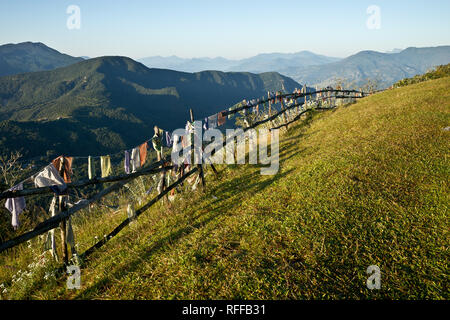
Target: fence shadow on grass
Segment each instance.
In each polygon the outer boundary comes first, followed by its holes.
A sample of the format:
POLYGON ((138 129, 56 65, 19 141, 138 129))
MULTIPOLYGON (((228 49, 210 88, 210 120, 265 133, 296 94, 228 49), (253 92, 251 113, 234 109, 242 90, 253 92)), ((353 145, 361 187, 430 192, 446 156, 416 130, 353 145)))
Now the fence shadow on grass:
MULTIPOLYGON (((130 262, 120 267, 112 273, 105 276, 96 282, 84 291, 79 293, 76 297, 81 299, 90 297, 103 289, 111 280, 123 277, 127 273, 134 272, 141 266, 143 261, 150 259, 153 255, 168 249, 168 245, 178 241, 194 232, 194 231, 204 227, 217 218, 226 212, 232 211, 234 207, 238 207, 241 202, 245 200, 245 196, 238 192, 232 192, 243 188, 248 192, 255 194, 261 192, 278 180, 290 174, 294 169, 280 173, 262 181, 255 182, 256 178, 259 174, 259 170, 245 175, 237 177, 228 182, 223 183, 219 186, 210 190, 206 196, 216 195, 231 193, 236 196, 223 199, 219 198, 208 205, 200 209, 205 212, 196 216, 192 221, 200 219, 208 214, 206 210, 209 206, 213 210, 214 214, 203 220, 192 224, 187 225, 156 241, 150 247, 144 248, 138 256, 130 262), (218 204, 222 204, 219 206, 214 206, 218 204)), ((120 237, 115 240, 121 241, 120 237)))

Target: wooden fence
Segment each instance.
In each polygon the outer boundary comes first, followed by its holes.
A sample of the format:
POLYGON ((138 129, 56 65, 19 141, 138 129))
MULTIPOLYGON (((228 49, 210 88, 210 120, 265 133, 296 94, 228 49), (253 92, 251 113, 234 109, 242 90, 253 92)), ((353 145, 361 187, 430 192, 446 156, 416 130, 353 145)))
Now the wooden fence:
MULTIPOLYGON (((67 189, 74 189, 97 184, 114 183, 85 201, 63 210, 54 216, 37 225, 34 229, 0 244, 0 253, 4 251, 58 227, 65 229, 65 223, 72 215, 113 192, 121 189, 124 185, 141 176, 163 173, 174 168, 173 163, 163 159, 133 173, 101 178, 97 177, 87 180, 83 180, 67 184, 67 189)), ((191 166, 189 171, 168 186, 164 186, 163 190, 156 196, 136 211, 134 217, 130 217, 121 222, 115 229, 79 256, 84 259, 116 235, 132 221, 147 210, 180 184, 187 178, 198 171, 203 188, 205 187, 205 182, 202 163, 195 166, 191 166)), ((284 94, 275 98, 280 99, 289 98, 295 101, 300 98, 314 97, 316 101, 327 99, 357 99, 368 95, 368 93, 352 90, 325 89, 312 92, 284 94), (319 97, 321 93, 327 93, 327 96, 319 97)), ((298 111, 294 118, 288 120, 285 116, 287 111, 305 105, 301 103, 294 103, 286 107, 282 102, 281 110, 271 115, 270 107, 268 116, 264 119, 255 122, 244 128, 244 132, 268 122, 272 121, 284 114, 282 125, 271 127, 270 130, 282 128, 300 119, 303 114, 316 110, 327 110, 335 108, 335 106, 324 107, 316 106, 298 111)), ((17 191, 7 191, 0 193, 0 200, 8 198, 53 194, 55 192, 49 187, 43 187, 17 191)), ((254 107, 254 105, 244 105, 235 109, 222 112, 222 116, 227 116, 254 107)), ((66 239, 62 236, 64 266, 68 263, 66 239)), ((257 103, 260 104, 273 101, 275 97, 271 97, 257 103)), ((190 110, 190 121, 194 122, 193 110, 190 110)), ((228 139, 224 139, 223 144, 217 151, 226 146, 228 139)), ((191 150, 192 144, 186 148, 191 150)), ((211 162, 213 170, 217 172, 211 162)))

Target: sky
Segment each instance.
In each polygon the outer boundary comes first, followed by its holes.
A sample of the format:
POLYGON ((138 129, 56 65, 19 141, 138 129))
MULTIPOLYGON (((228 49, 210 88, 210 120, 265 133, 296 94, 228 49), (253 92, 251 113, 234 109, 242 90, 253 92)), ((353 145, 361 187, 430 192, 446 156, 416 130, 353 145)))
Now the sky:
POLYGON ((374 50, 383 52, 398 48, 450 45, 450 0, 373 0, 311 1, 291 0, 238 0, 168 0, 164 1, 142 0, 32 0, 0 0, 0 44, 26 42, 41 42, 61 52, 76 56, 88 56, 121 55, 137 59, 150 56, 169 56, 174 55, 185 58, 221 56, 230 59, 241 59, 261 53, 281 52, 290 53, 306 50, 325 55, 337 57, 345 57, 363 50, 374 50), (70 6, 79 7, 79 15, 74 11, 67 11, 70 6), (367 12, 370 6, 376 6, 376 10, 367 12))

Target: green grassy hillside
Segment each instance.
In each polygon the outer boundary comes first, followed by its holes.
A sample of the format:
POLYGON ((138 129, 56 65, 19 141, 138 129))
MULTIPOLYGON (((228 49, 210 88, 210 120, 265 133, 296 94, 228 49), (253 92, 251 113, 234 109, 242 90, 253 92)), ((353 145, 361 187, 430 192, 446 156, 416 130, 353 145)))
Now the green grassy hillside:
MULTIPOLYGON (((46 269, 36 271, 25 280, 11 282, 10 277, 32 260, 39 251, 34 242, 30 246, 37 252, 34 256, 25 245, 1 258, 0 278, 7 290, 2 296, 6 298, 59 299, 309 299, 435 298, 448 299, 449 162, 450 132, 442 129, 450 124, 450 77, 383 92, 363 99, 358 103, 332 111, 317 113, 291 127, 281 137, 279 174, 272 176, 261 176, 258 166, 250 165, 221 167, 221 176, 217 179, 208 171, 206 193, 198 192, 187 194, 169 206, 159 203, 85 261, 81 273, 81 290, 66 290, 65 279, 43 278, 46 269), (381 290, 366 289, 366 268, 376 264, 381 270, 381 290)), ((98 209, 77 218, 75 229, 80 253, 92 244, 95 237, 101 238, 127 216, 125 210, 113 211, 98 209)))
POLYGON ((445 64, 447 65, 442 65, 438 66, 434 69, 424 74, 414 76, 414 77, 410 78, 406 78, 399 81, 392 86, 396 88, 409 85, 426 81, 434 79, 444 78, 445 77, 449 77, 450 75, 450 64, 445 64))

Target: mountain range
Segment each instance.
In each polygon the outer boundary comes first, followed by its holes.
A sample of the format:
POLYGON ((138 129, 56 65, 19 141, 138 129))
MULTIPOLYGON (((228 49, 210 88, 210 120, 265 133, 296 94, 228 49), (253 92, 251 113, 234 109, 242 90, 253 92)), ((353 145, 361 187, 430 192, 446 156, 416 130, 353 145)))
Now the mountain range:
POLYGON ((279 53, 260 54, 256 56, 240 60, 229 60, 221 57, 213 58, 201 58, 185 59, 174 56, 168 57, 162 57, 158 56, 145 58, 138 60, 149 67, 156 67, 191 72, 203 70, 244 71, 257 73, 271 71, 286 75, 299 82, 312 86, 322 86, 334 85, 341 79, 347 86, 358 87, 363 86, 369 79, 377 81, 379 88, 385 88, 402 79, 426 72, 431 68, 440 65, 450 63, 450 46, 439 46, 437 47, 394 49, 385 53, 374 51, 362 51, 343 59, 320 55, 307 51, 289 54, 279 53))
POLYGON ((24 153, 28 157, 42 155, 44 150, 51 154, 67 154, 90 155, 114 152, 137 145, 153 135, 153 126, 157 125, 166 130, 171 130, 184 127, 189 117, 189 108, 193 109, 196 119, 200 119, 225 109, 246 98, 254 98, 266 95, 267 91, 284 90, 290 92, 301 86, 292 79, 273 72, 257 74, 240 72, 205 71, 196 73, 188 73, 162 69, 151 69, 127 57, 110 56, 85 60, 69 66, 48 71, 36 72, 0 77, 0 149, 9 150, 19 147, 25 147, 24 153))
POLYGON ((24 42, 24 43, 0 45, 0 77, 2 76, 36 71, 51 70, 60 67, 64 67, 83 60, 81 57, 74 57, 64 54, 41 43, 24 42))
POLYGON ((21 149, 27 158, 43 155, 71 154, 90 155, 114 152, 136 145, 153 135, 153 126, 157 125, 167 130, 184 127, 189 115, 189 108, 193 109, 196 119, 202 118, 227 108, 245 98, 261 97, 269 91, 283 90, 289 92, 303 84, 324 86, 335 83, 340 79, 349 86, 357 87, 372 79, 378 79, 380 87, 386 87, 401 79, 425 72, 429 68, 450 62, 450 46, 427 48, 410 48, 394 53, 383 53, 372 51, 363 51, 344 59, 325 57, 304 51, 293 54, 263 54, 236 62, 221 58, 210 59, 150 58, 161 66, 165 63, 179 63, 187 68, 210 69, 231 68, 258 71, 275 69, 280 72, 263 72, 258 74, 247 72, 204 71, 191 73, 157 68, 148 68, 143 64, 126 57, 111 56, 95 58, 67 56, 40 43, 28 43, 0 45, 0 84, 0 151, 4 152, 21 149))
POLYGON ((376 80, 380 88, 385 88, 402 79, 421 74, 436 66, 450 63, 450 46, 435 47, 417 48, 411 47, 396 53, 384 53, 373 51, 363 51, 339 61, 320 65, 304 67, 294 67, 278 70, 276 71, 291 77, 299 82, 321 87, 335 84, 337 79, 342 79, 347 84, 346 87, 356 87, 364 85, 368 79, 376 80))
MULTIPOLYGON (((423 73, 436 66, 450 63, 450 46, 439 46, 437 47, 395 49, 383 53, 375 51, 362 51, 343 59, 319 55, 306 50, 295 53, 266 53, 239 60, 232 60, 221 57, 211 58, 198 58, 186 59, 175 56, 165 57, 157 56, 144 58, 137 60, 150 68, 168 69, 185 72, 198 72, 208 70, 261 73, 266 72, 277 72, 290 77, 299 83, 305 83, 309 86, 321 86, 334 85, 338 82, 342 82, 348 87, 360 87, 367 83, 368 79, 377 80, 379 88, 385 88, 402 79, 423 73)), ((26 43, 0 45, 0 76, 35 71, 49 70, 69 65, 90 58, 86 56, 80 57, 73 57, 63 54, 40 43, 24 42, 26 43)))
POLYGON ((230 60, 222 57, 212 58, 196 58, 188 59, 175 56, 166 57, 156 56, 139 59, 138 61, 151 68, 162 68, 188 72, 196 72, 206 70, 217 70, 226 72, 233 71, 241 71, 257 73, 275 71, 295 67, 305 67, 315 65, 319 65, 338 61, 341 59, 316 54, 308 51, 303 51, 295 53, 266 53, 257 55, 249 58, 238 60, 230 60))

